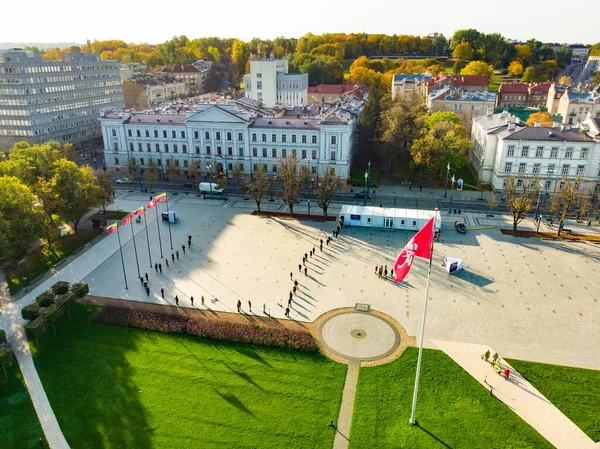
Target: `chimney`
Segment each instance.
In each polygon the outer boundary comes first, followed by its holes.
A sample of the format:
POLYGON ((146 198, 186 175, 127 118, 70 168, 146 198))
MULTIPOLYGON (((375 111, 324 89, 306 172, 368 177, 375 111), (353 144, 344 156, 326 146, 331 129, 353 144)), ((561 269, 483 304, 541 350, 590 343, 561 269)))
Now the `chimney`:
POLYGON ((493 110, 488 109, 486 115, 488 116, 492 116, 493 114, 493 110))
POLYGON ((515 130, 516 124, 514 123, 510 123, 509 122, 507 130, 508 129, 510 131, 515 130))
POLYGON ((536 121, 534 125, 534 127, 538 128, 541 127, 541 122, 537 121, 536 121))

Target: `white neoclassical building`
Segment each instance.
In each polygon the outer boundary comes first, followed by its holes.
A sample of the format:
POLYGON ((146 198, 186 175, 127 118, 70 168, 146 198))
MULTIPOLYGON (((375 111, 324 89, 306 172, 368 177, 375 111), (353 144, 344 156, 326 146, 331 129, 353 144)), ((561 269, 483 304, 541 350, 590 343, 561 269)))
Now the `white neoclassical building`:
POLYGON ((306 164, 308 169, 318 176, 326 169, 333 170, 344 178, 348 177, 353 152, 355 148, 357 119, 363 102, 355 101, 353 113, 348 102, 346 109, 329 110, 325 115, 315 115, 296 113, 287 116, 283 110, 277 117, 260 117, 251 109, 244 109, 240 103, 218 104, 198 104, 194 110, 183 113, 136 113, 116 112, 104 113, 100 119, 104 141, 105 158, 107 167, 127 170, 127 160, 134 157, 139 167, 146 167, 149 159, 153 159, 161 167, 165 167, 167 159, 172 159, 185 173, 194 161, 198 161, 203 175, 208 165, 215 164, 218 173, 230 177, 235 164, 241 167, 245 175, 251 175, 260 165, 266 169, 268 175, 276 175, 282 158, 295 154, 301 164, 306 164))
POLYGON ((294 73, 288 73, 288 63, 287 59, 250 59, 250 74, 244 75, 244 86, 245 96, 257 102, 261 102, 265 107, 274 107, 276 104, 290 106, 303 106, 308 104, 308 74, 294 73))
POLYGON ((508 179, 513 176, 519 185, 528 176, 537 176, 547 192, 551 192, 558 188, 563 179, 578 180, 581 189, 589 191, 598 189, 600 177, 600 120, 595 118, 589 118, 579 127, 562 126, 549 128, 536 126, 530 128, 516 118, 505 112, 498 114, 489 115, 473 120, 472 137, 474 148, 469 157, 470 163, 483 182, 490 183, 495 190, 503 190, 508 179))

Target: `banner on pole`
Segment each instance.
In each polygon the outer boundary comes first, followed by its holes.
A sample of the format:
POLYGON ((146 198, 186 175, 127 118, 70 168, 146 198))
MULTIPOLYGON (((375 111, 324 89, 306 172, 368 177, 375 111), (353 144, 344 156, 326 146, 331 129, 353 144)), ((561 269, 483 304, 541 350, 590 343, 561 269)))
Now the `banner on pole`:
POLYGON ((415 235, 414 237, 410 239, 399 255, 394 266, 394 272, 395 274, 394 283, 401 282, 407 275, 413 263, 414 257, 420 257, 426 259, 430 259, 431 255, 431 248, 433 241, 434 217, 432 217, 415 235))
POLYGON ((163 192, 163 193, 155 197, 150 201, 146 207, 148 209, 155 207, 157 203, 166 201, 167 200, 167 196, 166 192, 163 192))
POLYGON ((121 225, 123 226, 131 222, 131 214, 129 214, 122 220, 121 225))
POLYGON ((110 234, 111 233, 118 232, 117 223, 114 223, 106 227, 106 232, 110 234))

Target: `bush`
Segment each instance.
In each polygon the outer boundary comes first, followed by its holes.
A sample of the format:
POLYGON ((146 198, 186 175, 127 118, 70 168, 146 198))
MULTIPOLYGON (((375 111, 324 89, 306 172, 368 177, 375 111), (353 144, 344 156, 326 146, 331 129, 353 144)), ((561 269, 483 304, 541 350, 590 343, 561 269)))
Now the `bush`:
POLYGON ((42 314, 43 309, 36 303, 33 303, 23 307, 22 312, 21 314, 23 319, 32 321, 33 320, 34 320, 42 314))
POLYGON ((307 331, 300 331, 283 328, 273 328, 252 324, 245 324, 233 323, 221 320, 203 319, 157 311, 140 310, 111 306, 106 306, 93 318, 96 322, 127 327, 131 327, 167 333, 178 333, 224 341, 244 343, 310 352, 316 352, 318 347, 312 335, 307 331))
POLYGON ((6 342, 7 340, 6 334, 4 330, 0 329, 0 344, 2 344, 6 342))
POLYGON ((59 295, 67 293, 69 289, 70 284, 68 282, 64 281, 57 281, 51 288, 55 295, 59 295))
POLYGON ((6 348, 0 348, 0 366, 3 370, 10 365, 12 358, 12 352, 10 349, 6 348))
POLYGON ((55 297, 55 296, 52 290, 48 290, 40 294, 36 299, 36 303, 41 307, 46 307, 54 303, 55 297))
POLYGON ((78 283, 71 286, 71 291, 75 296, 77 298, 82 298, 88 294, 89 292, 89 288, 87 284, 85 283, 78 283))

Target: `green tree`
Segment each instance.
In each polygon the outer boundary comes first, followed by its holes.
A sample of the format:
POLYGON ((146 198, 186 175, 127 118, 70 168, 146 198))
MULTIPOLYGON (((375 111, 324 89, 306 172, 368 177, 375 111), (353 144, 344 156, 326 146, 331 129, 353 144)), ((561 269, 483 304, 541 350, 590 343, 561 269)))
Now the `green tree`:
POLYGON ((533 59, 533 53, 531 47, 528 45, 521 44, 517 44, 515 47, 517 54, 518 58, 526 65, 530 63, 533 59))
POLYGON ((169 178, 174 177, 178 177, 180 174, 181 169, 180 171, 179 161, 175 160, 173 156, 172 156, 168 159, 166 159, 166 173, 169 178))
POLYGON ((328 207, 338 193, 342 191, 345 185, 340 175, 335 173, 335 169, 330 165, 323 168, 323 175, 315 184, 314 188, 318 206, 322 208, 325 218, 327 215, 328 207))
POLYGON ((527 67, 523 73, 523 76, 521 80, 524 82, 533 82, 533 80, 535 75, 535 71, 534 67, 530 66, 531 67, 527 67))
POLYGON ((270 182, 263 166, 259 164, 258 169, 254 171, 254 175, 252 180, 247 180, 244 184, 245 189, 256 203, 258 212, 261 213, 261 206, 262 202, 266 199, 270 182))
POLYGON ((460 121, 459 117, 453 112, 449 111, 438 111, 431 114, 426 120, 426 124, 428 128, 432 127, 436 124, 440 122, 447 122, 452 124, 459 125, 460 121))
POLYGON ((573 183, 570 179, 566 178, 560 182, 560 185, 556 192, 552 195, 550 200, 549 211, 559 219, 557 235, 559 238, 564 227, 564 223, 569 213, 576 211, 580 208, 580 205, 587 199, 579 191, 579 181, 578 177, 573 183))
POLYGON ((231 54, 231 59, 234 66, 235 81, 240 80, 245 72, 245 68, 246 62, 248 59, 247 45, 242 41, 237 39, 233 42, 231 54))
POLYGON ((518 77, 522 75, 523 73, 523 65, 520 61, 516 60, 515 60, 510 63, 508 70, 509 74, 514 77, 518 77))
POLYGON ((592 56, 600 56, 600 42, 599 42, 595 44, 590 48, 590 52, 589 55, 592 56))
POLYGON ((93 171, 89 166, 79 167, 73 162, 65 160, 61 160, 55 163, 55 174, 51 182, 51 188, 58 200, 57 211, 62 218, 73 223, 75 233, 77 233, 79 221, 86 212, 91 208, 97 205, 101 204, 100 196, 100 189, 93 171))
POLYGON ((137 173, 138 169, 138 165, 136 160, 134 157, 130 157, 127 162, 128 164, 128 173, 129 171, 130 175, 135 176, 137 173))
POLYGON ((243 163, 234 163, 232 167, 231 173, 232 177, 236 180, 236 184, 240 185, 240 179, 242 179, 244 175, 243 167, 243 163))
POLYGON ((467 61, 472 59, 474 54, 473 48, 469 42, 462 42, 455 47, 452 54, 453 58, 458 60, 467 61))
POLYGON ((279 176, 283 183, 283 194, 282 199, 288 206, 290 210, 290 215, 293 215, 293 206, 299 202, 298 198, 300 194, 300 182, 298 166, 298 161, 296 155, 292 154, 291 156, 285 159, 281 159, 280 162, 279 176))
POLYGON ((480 61, 472 61, 464 67, 460 72, 461 75, 484 75, 493 76, 493 67, 489 64, 484 63, 486 62, 480 61))
POLYGON ((97 183, 99 188, 98 192, 99 196, 99 201, 102 206, 104 214, 106 211, 106 206, 112 203, 113 201, 115 190, 111 177, 103 172, 97 175, 97 183))
POLYGON ((482 46, 485 35, 482 33, 474 29, 464 29, 460 30, 456 30, 453 35, 451 41, 451 45, 450 47, 452 51, 460 44, 465 42, 470 44, 474 50, 478 50, 482 46))
POLYGON ((146 182, 148 185, 153 186, 156 184, 158 177, 158 164, 152 157, 148 158, 145 172, 146 176, 146 182))
POLYGON ((0 176, 0 183, 0 225, 0 249, 1 259, 7 258, 16 261, 25 255, 42 233, 42 218, 36 198, 29 187, 13 176, 0 176))

